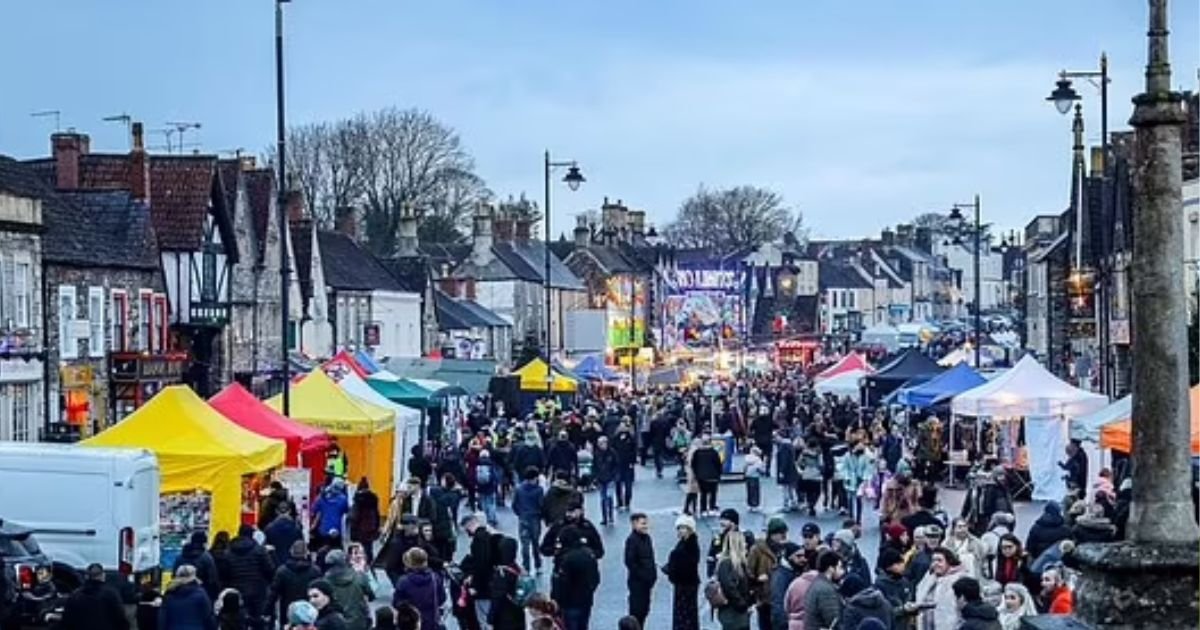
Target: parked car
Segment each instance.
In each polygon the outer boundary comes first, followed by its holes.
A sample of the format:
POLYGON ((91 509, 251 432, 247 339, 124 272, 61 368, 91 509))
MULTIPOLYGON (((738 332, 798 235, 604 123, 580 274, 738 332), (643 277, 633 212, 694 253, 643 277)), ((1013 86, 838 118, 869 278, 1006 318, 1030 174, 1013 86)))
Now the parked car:
POLYGON ((32 531, 20 525, 0 519, 0 554, 7 580, 13 587, 11 594, 12 604, 8 618, 0 621, 6 627, 44 626, 49 624, 51 618, 60 608, 65 599, 81 582, 79 574, 68 566, 54 563, 42 552, 32 531))

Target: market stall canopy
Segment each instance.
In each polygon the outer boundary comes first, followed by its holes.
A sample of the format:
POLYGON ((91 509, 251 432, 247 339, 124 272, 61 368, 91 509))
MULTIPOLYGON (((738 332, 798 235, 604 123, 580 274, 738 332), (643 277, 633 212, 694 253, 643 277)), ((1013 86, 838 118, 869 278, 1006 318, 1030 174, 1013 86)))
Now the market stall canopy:
POLYGON ((850 353, 845 356, 835 364, 824 370, 815 377, 815 381, 831 378, 843 373, 857 370, 869 374, 874 372, 874 370, 864 356, 858 353, 850 353))
POLYGON ((865 378, 865 388, 867 392, 867 404, 874 405, 881 401, 884 397, 902 386, 907 382, 922 377, 931 378, 941 372, 942 368, 918 350, 910 348, 889 363, 879 369, 875 374, 869 375, 865 378))
POLYGON ((615 381, 620 380, 620 375, 604 364, 603 360, 599 354, 590 354, 583 357, 576 365, 574 371, 576 374, 586 379, 596 381, 615 381))
POLYGON ((386 366, 388 371, 402 378, 423 379, 430 379, 442 381, 452 386, 456 386, 471 395, 479 395, 487 393, 491 378, 496 375, 496 364, 494 360, 454 359, 421 358, 393 358, 388 360, 386 366))
POLYGON ((1132 415, 1132 395, 1128 395, 1095 412, 1075 418, 1070 419, 1070 438, 1074 440, 1099 442, 1102 429, 1109 425, 1129 420, 1132 415))
POLYGON ((229 385, 208 400, 209 405, 236 424, 260 436, 281 440, 286 444, 288 465, 298 465, 301 453, 307 463, 322 458, 330 443, 330 436, 324 431, 291 420, 266 405, 240 384, 235 382, 229 385))
POLYGON ((1026 355, 1013 368, 997 378, 957 396, 952 400, 952 412, 959 415, 1005 417, 1054 416, 1076 417, 1100 410, 1109 404, 1107 397, 1074 387, 1059 379, 1044 368, 1031 355, 1026 355))
POLYGON ((264 472, 284 464, 286 448, 283 442, 258 435, 230 421, 184 385, 172 385, 163 389, 149 401, 120 422, 80 444, 89 447, 122 447, 143 448, 155 453, 159 460, 162 493, 176 493, 200 490, 211 494, 212 503, 211 531, 236 531, 241 514, 242 476, 264 472))
MULTIPOLYGON (((391 409, 381 407, 355 397, 340 387, 322 370, 314 370, 291 388, 290 408, 291 416, 306 425, 323 429, 334 435, 364 435, 390 430, 394 415, 391 409)), ((267 400, 267 405, 278 411, 282 405, 282 394, 267 400)))
MULTIPOLYGON (((1103 411, 1106 411, 1129 399, 1128 413, 1123 416, 1102 426, 1099 430, 1099 442, 1101 447, 1126 453, 1131 452, 1132 442, 1131 432, 1132 428, 1132 397, 1126 397, 1103 411)), ((1200 456, 1200 384, 1191 388, 1190 393, 1191 414, 1190 421, 1190 432, 1191 452, 1193 456, 1200 456)))
POLYGON ((840 373, 833 377, 825 379, 815 384, 814 391, 820 395, 828 394, 840 397, 858 398, 860 393, 860 382, 869 373, 863 370, 853 370, 840 373))
POLYGON ((896 399, 900 404, 920 408, 926 408, 940 403, 950 399, 954 396, 983 384, 988 381, 965 362, 960 362, 952 368, 920 384, 913 386, 907 385, 899 389, 896 399))
POLYGON ((344 349, 339 352, 322 366, 326 371, 349 371, 354 373, 363 378, 367 377, 367 372, 358 362, 353 354, 344 349))
POLYGON ((368 375, 376 373, 382 370, 382 366, 371 356, 363 350, 359 349, 353 355, 356 361, 368 375))
POLYGON ((413 409, 400 404, 389 399, 369 384, 363 379, 352 373, 344 374, 337 383, 344 390, 359 400, 364 401, 380 408, 391 410, 395 415, 395 420, 400 421, 402 417, 409 420, 419 418, 419 413, 413 409))
MULTIPOLYGON (((527 392, 543 392, 547 390, 548 377, 551 373, 549 367, 546 362, 539 358, 535 358, 514 372, 514 375, 519 376, 521 390, 527 392)), ((559 373, 553 373, 550 389, 553 393, 573 393, 577 391, 578 385, 576 381, 559 373)))

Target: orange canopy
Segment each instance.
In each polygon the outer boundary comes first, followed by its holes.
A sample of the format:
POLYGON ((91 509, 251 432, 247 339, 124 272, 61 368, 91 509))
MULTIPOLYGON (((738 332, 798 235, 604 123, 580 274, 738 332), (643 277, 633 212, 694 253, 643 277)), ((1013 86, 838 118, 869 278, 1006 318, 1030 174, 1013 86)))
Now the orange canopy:
MULTIPOLYGON (((1132 436, 1132 420, 1128 420, 1104 426, 1101 431, 1100 442, 1101 447, 1126 453, 1131 452, 1132 436)), ((1190 389, 1190 405, 1191 413, 1190 432, 1191 452, 1193 456, 1200 456, 1200 385, 1190 389)))

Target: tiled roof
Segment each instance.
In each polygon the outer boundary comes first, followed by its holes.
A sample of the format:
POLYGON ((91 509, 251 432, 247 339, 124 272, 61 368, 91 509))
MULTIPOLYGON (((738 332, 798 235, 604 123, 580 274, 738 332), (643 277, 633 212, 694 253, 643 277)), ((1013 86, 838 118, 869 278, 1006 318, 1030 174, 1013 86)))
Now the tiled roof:
MULTIPOLYGON (((217 159, 212 156, 153 156, 150 161, 150 188, 151 210, 160 247, 167 250, 199 250, 203 244, 205 219, 212 203, 226 204, 217 169, 217 159)), ((235 243, 229 212, 218 213, 225 220, 219 221, 223 242, 235 243)))
POLYGON ((318 232, 318 240, 321 251, 322 268, 327 286, 337 289, 368 291, 376 290, 397 291, 405 290, 392 274, 379 263, 377 259, 347 236, 339 232, 322 230, 318 232))
POLYGON ((69 191, 57 193, 64 203, 43 205, 47 231, 44 246, 44 257, 47 261, 74 265, 116 267, 154 271, 159 269, 160 263, 149 210, 144 203, 134 200, 127 191, 69 191))
POLYGON ((253 215, 253 222, 258 250, 257 254, 260 261, 264 255, 268 222, 271 217, 272 200, 276 194, 273 171, 269 169, 257 169, 242 172, 246 187, 248 204, 253 215))
MULTIPOLYGON (((494 243, 492 247, 493 260, 482 268, 471 268, 469 273, 481 280, 508 280, 513 279, 538 283, 544 282, 545 257, 546 249, 540 240, 523 241, 503 241, 494 243)), ((472 252, 472 244, 420 244, 420 251, 429 257, 431 265, 440 270, 444 264, 454 269, 467 262, 472 252)), ((584 290, 584 285, 556 255, 550 255, 551 285, 555 288, 574 290, 584 290)))
POLYGON ((472 300, 461 299, 457 302, 463 307, 473 313, 488 326, 493 327, 511 327, 510 323, 489 309, 472 300))
POLYGON ((845 289, 872 288, 871 284, 856 270, 846 265, 835 263, 821 263, 818 274, 820 289, 845 289))
POLYGON ((50 191, 44 182, 38 175, 37 171, 29 166, 6 156, 0 156, 0 190, 16 196, 27 198, 44 198, 50 191))
MULTIPOLYGON (((79 188, 91 190, 124 190, 130 188, 129 163, 129 154, 88 153, 79 156, 79 188)), ((26 162, 50 186, 56 186, 56 162, 53 157, 30 160, 26 162)))
POLYGON ((476 327, 488 327, 487 322, 481 319, 464 307, 457 301, 438 289, 435 293, 435 306, 439 329, 444 331, 455 330, 465 330, 476 327))
POLYGON ((536 264, 525 256, 521 250, 512 242, 501 242, 493 245, 493 254, 519 279, 530 282, 543 282, 542 270, 544 263, 544 258, 540 264, 536 264))
POLYGON ((413 293, 424 294, 429 280, 429 262, 424 256, 410 256, 378 260, 405 290, 413 293))
POLYGON ((312 224, 307 222, 290 225, 290 236, 294 259, 296 273, 300 284, 301 294, 304 298, 311 298, 313 294, 312 289, 311 264, 312 258, 312 224))

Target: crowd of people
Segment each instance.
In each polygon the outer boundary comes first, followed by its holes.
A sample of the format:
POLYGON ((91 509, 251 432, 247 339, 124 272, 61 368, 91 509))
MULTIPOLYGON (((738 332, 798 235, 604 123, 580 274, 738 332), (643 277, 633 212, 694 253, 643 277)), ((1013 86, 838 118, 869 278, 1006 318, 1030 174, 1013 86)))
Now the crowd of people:
MULTIPOLYGON (((414 446, 404 481, 384 504, 364 479, 349 487, 344 458, 333 452, 327 482, 314 499, 310 523, 302 523, 288 493, 276 483, 262 502, 259 522, 213 538, 196 531, 174 565, 170 584, 161 592, 147 588, 135 619, 140 630, 389 629, 438 630, 452 623, 465 630, 584 630, 591 626, 605 553, 622 553, 629 614, 618 625, 624 630, 645 627, 656 588, 670 587, 672 629, 698 630, 707 617, 729 630, 905 629, 1016 629, 1022 616, 1073 611, 1070 576, 1061 561, 1078 543, 1119 537, 1129 490, 1114 491, 1110 472, 1103 471, 1092 501, 1079 500, 1087 464, 1073 445, 1064 464, 1075 492, 1062 503, 1048 503, 1022 545, 1003 468, 988 460, 973 471, 962 511, 952 518, 941 507, 936 480, 940 458, 915 427, 880 414, 865 415, 851 402, 816 396, 803 376, 779 372, 730 382, 720 397, 707 396, 698 388, 671 388, 643 394, 611 393, 578 399, 572 406, 546 400, 521 419, 495 414, 479 401, 463 419, 460 440, 414 446), (633 509, 637 466, 661 476, 673 465, 682 493, 671 550, 655 550, 652 517, 633 509), (762 532, 741 527, 743 512, 762 512, 762 485, 773 480, 781 487, 783 513, 765 518, 762 532), (742 510, 721 506, 721 483, 735 451, 747 496, 742 510), (841 513, 841 527, 824 532, 810 519, 794 537, 787 518, 826 516, 841 513), (601 529, 628 525, 623 550, 606 550, 601 529), (864 549, 862 527, 879 528, 879 549, 864 549), (585 495, 596 495, 598 524, 587 514, 585 495), (718 525, 711 539, 702 541, 699 520, 718 525), (500 527, 502 507, 515 515, 516 528, 500 527), (391 605, 381 605, 376 595, 391 591, 391 605)), ((62 630, 125 630, 106 589, 89 581, 65 606, 62 630)), ((602 580, 611 588, 621 578, 606 573, 602 580)))

